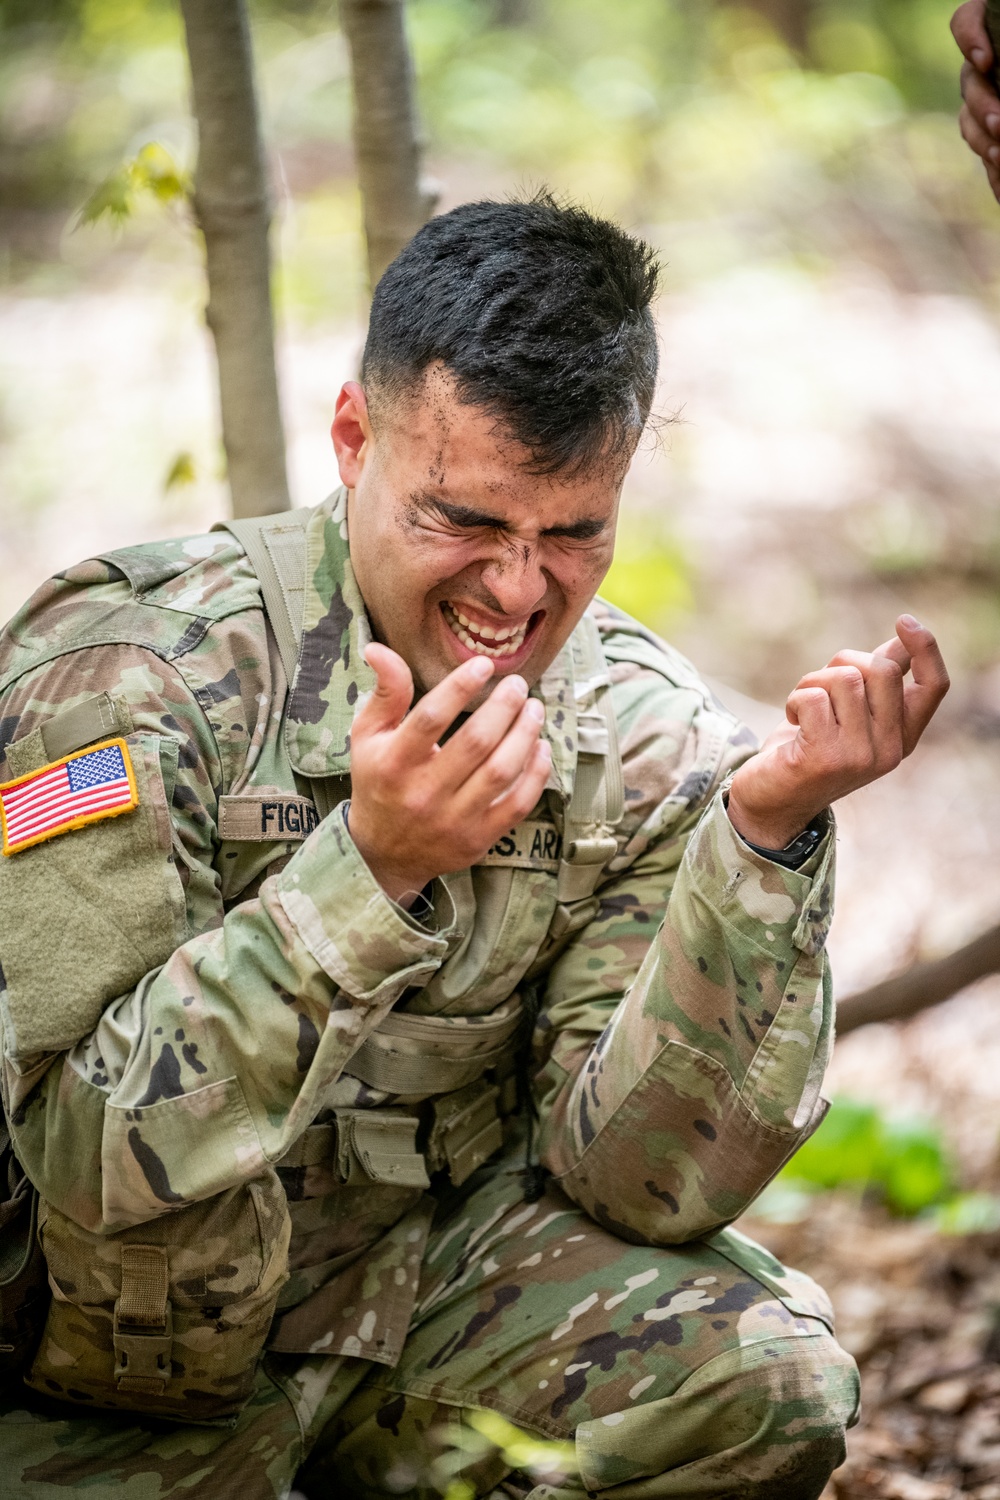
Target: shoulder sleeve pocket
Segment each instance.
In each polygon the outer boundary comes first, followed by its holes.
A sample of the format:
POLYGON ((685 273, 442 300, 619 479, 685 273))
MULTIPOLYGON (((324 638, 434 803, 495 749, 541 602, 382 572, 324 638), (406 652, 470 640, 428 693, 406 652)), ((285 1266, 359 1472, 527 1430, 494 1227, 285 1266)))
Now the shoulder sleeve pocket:
POLYGON ((7 1051, 12 1060, 71 1047, 94 1028, 106 1004, 133 989, 147 972, 163 964, 188 935, 184 892, 172 850, 169 790, 176 776, 177 742, 151 733, 128 736, 139 804, 130 812, 66 832, 0 860, 0 958, 4 987, 0 989, 7 1051))

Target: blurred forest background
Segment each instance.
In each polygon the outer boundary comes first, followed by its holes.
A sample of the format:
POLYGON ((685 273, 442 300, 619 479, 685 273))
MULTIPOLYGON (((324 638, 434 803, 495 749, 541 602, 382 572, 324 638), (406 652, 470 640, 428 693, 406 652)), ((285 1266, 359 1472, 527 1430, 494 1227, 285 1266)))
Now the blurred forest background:
MULTIPOLYGON (((659 313, 663 363, 657 422, 630 472, 619 554, 604 592, 677 643, 713 678, 766 703, 780 703, 798 676, 842 645, 874 647, 905 608, 938 630, 955 685, 927 742, 893 778, 841 805, 840 898, 831 946, 841 994, 951 949, 997 921, 1000 910, 1000 211, 956 130, 958 57, 948 32, 949 0, 409 0, 407 19, 438 206, 547 185, 623 222, 657 245, 665 268, 659 313)), ((49 573, 98 549, 205 528, 227 510, 201 248, 185 204, 170 188, 192 171, 196 148, 179 11, 171 0, 0 0, 0 618, 49 573), (130 213, 88 224, 84 206, 128 200, 130 213), (150 190, 127 193, 137 157, 150 190)), ((830 1495, 913 1500, 1000 1499, 1000 1119, 1000 979, 993 977, 904 1025, 865 1027, 839 1044, 829 1086, 839 1099, 825 1135, 767 1193, 751 1228, 832 1286, 846 1343, 864 1364, 868 1415, 830 1495)), ((316 503, 337 483, 327 432, 339 383, 356 373, 367 307, 361 217, 351 145, 349 64, 335 6, 326 0, 251 0, 250 12, 277 214, 273 233, 278 349, 293 505, 316 503)))

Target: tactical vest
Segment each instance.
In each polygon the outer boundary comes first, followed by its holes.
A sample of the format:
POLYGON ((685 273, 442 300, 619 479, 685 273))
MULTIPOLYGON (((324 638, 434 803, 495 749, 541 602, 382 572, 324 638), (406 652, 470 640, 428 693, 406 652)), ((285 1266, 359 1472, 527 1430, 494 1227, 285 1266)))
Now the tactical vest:
MULTIPOLYGON (((399 1190, 401 1209, 437 1180, 459 1185, 502 1147, 505 1121, 519 1105, 515 1063, 532 1017, 524 1002, 534 980, 599 906, 594 890, 617 845, 614 830, 623 813, 624 789, 610 681, 596 623, 588 615, 579 624, 570 641, 575 681, 578 754, 571 798, 553 822, 529 819, 492 848, 480 863, 515 871, 543 866, 555 877, 555 904, 545 937, 518 990, 484 1014, 468 1017, 392 1011, 349 1060, 349 1075, 402 1102, 379 1108, 331 1108, 300 1136, 267 1176, 133 1229, 98 1236, 85 1230, 42 1201, 39 1219, 52 1296, 46 1327, 26 1378, 29 1386, 62 1399, 139 1411, 186 1422, 232 1423, 248 1398, 263 1347, 302 1351, 324 1335, 321 1301, 301 1305, 292 1300, 288 1288, 289 1202, 299 1230, 308 1221, 310 1194, 341 1187, 399 1190), (212 1271, 228 1259, 241 1273, 228 1283, 212 1271), (71 1370, 66 1369, 66 1346, 79 1350, 81 1325, 87 1331, 71 1370), (224 1245, 227 1253, 210 1257, 201 1247, 224 1245)), ((303 787, 278 751, 262 756, 219 802, 218 825, 232 882, 243 888, 264 873, 271 858, 268 841, 291 832, 302 838, 346 793, 320 780, 303 787)), ((288 690, 294 685, 304 601, 305 512, 229 523, 259 581, 274 650, 288 690)), ((333 1261, 293 1278, 295 1300, 348 1270, 333 1261)), ((47 739, 57 732, 60 714, 44 726, 47 739)))

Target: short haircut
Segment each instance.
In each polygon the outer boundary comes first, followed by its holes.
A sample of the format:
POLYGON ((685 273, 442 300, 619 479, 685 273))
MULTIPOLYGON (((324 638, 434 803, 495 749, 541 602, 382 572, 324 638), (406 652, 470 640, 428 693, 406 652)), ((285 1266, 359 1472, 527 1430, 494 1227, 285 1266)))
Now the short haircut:
POLYGON ((390 264, 375 289, 361 375, 376 412, 382 396, 393 399, 413 393, 430 365, 441 362, 455 379, 460 400, 490 412, 531 454, 531 470, 541 474, 576 472, 595 461, 627 465, 650 413, 658 364, 657 340, 650 305, 657 287, 658 265, 650 247, 614 224, 543 193, 524 201, 467 203, 429 221, 390 264))

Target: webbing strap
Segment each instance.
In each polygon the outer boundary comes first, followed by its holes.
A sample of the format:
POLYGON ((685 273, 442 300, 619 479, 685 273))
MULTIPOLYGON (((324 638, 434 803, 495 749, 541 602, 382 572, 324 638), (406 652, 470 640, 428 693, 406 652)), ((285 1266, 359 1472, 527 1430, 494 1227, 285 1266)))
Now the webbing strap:
POLYGON ((305 532, 310 510, 300 509, 273 516, 244 518, 223 523, 219 528, 229 530, 243 547, 260 584, 264 608, 272 628, 289 686, 293 680, 302 632, 305 594, 305 532))
POLYGON ((115 1306, 113 1340, 116 1357, 115 1378, 119 1391, 155 1395, 162 1394, 171 1375, 172 1311, 168 1298, 169 1272, 166 1248, 162 1246, 126 1243, 121 1246, 121 1291, 115 1306))
POLYGON ((312 1124, 291 1145, 275 1164, 279 1169, 317 1166, 329 1162, 332 1158, 336 1142, 335 1127, 331 1124, 312 1124))
MULTIPOLYGON (((583 616, 576 642, 579 651, 582 682, 592 702, 578 709, 578 750, 572 795, 566 811, 557 892, 559 904, 556 921, 561 919, 563 930, 571 930, 577 925, 564 909, 568 904, 588 901, 593 895, 601 872, 618 847, 612 830, 622 817, 624 806, 624 783, 616 721, 611 702, 610 683, 597 624, 590 616, 583 616)), ((583 916, 583 907, 575 915, 583 916)))
POLYGON ((389 1094, 412 1095, 457 1091, 480 1077, 484 1071, 505 1059, 514 1049, 508 1043, 470 1057, 452 1057, 427 1053, 412 1053, 395 1050, 370 1035, 347 1063, 347 1070, 370 1087, 389 1094))

